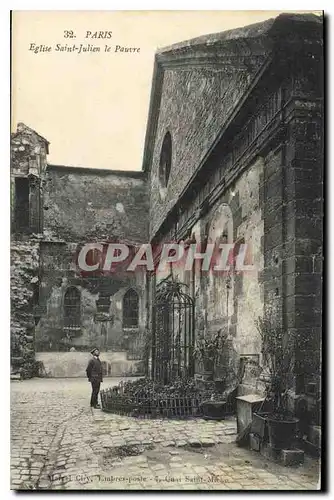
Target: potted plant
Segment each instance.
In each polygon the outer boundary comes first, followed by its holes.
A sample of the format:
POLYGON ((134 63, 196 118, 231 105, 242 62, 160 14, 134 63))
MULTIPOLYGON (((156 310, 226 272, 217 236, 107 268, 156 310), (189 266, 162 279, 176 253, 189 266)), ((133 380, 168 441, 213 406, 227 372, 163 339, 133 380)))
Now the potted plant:
POLYGON ((195 359, 201 362, 203 366, 204 370, 204 374, 206 375, 208 380, 212 380, 214 375, 215 368, 220 357, 224 346, 226 342, 227 336, 221 328, 215 334, 208 336, 203 336, 199 338, 196 344, 194 351, 194 355, 195 359))
POLYGON ((262 340, 262 348, 263 362, 267 371, 267 379, 266 396, 262 407, 266 405, 270 407, 270 411, 264 414, 259 411, 258 418, 266 420, 268 428, 268 437, 271 448, 276 449, 290 448, 296 436, 298 419, 293 416, 288 407, 288 391, 291 385, 292 378, 294 355, 294 338, 286 334, 284 330, 276 319, 276 315, 267 313, 264 318, 258 318, 256 324, 262 340))
POLYGON ((198 338, 194 352, 194 357, 202 363, 206 380, 205 385, 209 384, 212 391, 210 399, 203 401, 201 406, 202 408, 204 418, 209 419, 215 419, 219 420, 223 418, 226 412, 226 401, 224 397, 216 391, 220 388, 218 386, 225 387, 225 380, 220 380, 217 387, 214 386, 213 380, 216 366, 223 351, 227 338, 227 334, 221 329, 214 334, 209 336, 198 338))

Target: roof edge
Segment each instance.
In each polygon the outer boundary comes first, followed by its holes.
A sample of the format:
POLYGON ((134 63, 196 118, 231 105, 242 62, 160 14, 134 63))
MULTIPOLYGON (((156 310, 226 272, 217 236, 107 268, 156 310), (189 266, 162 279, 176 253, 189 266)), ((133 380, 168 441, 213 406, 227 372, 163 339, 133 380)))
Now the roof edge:
POLYGON ((22 133, 26 130, 34 134, 35 135, 48 145, 51 143, 46 139, 46 138, 42 136, 32 128, 28 126, 24 123, 22 122, 18 122, 17 125, 17 130, 11 134, 12 139, 13 138, 22 133))
POLYGON ((102 175, 100 176, 107 175, 115 175, 127 177, 142 178, 146 175, 142 170, 135 171, 131 170, 123 170, 103 169, 91 167, 73 166, 60 165, 52 164, 47 164, 47 170, 55 170, 62 171, 62 173, 69 172, 77 174, 83 174, 102 175))
POLYGON ((156 51, 156 55, 165 54, 170 52, 189 50, 193 49, 198 50, 200 46, 211 46, 217 44, 222 44, 229 41, 235 41, 245 39, 250 39, 269 34, 274 26, 283 22, 291 21, 294 22, 316 22, 321 23, 321 18, 314 13, 310 12, 311 13, 282 13, 275 17, 262 21, 241 27, 219 32, 204 35, 183 41, 161 48, 156 51))

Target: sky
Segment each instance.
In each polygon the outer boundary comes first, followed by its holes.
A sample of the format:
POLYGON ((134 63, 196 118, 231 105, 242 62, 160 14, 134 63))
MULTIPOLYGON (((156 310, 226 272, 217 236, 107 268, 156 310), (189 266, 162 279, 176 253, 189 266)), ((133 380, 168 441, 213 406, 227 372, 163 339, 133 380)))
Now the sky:
POLYGON ((159 48, 202 35, 240 27, 277 16, 282 11, 14 11, 12 23, 12 131, 16 130, 17 123, 22 122, 35 130, 50 142, 49 164, 78 166, 119 170, 141 170, 147 121, 155 52, 159 48), (100 52, 77 52, 55 51, 56 45, 72 47, 73 43, 100 47, 100 52), (114 52, 117 45, 121 47, 140 48, 140 52, 114 52), (111 38, 91 38, 95 32, 111 32, 111 38), (40 46, 51 47, 51 51, 34 52, 31 48, 40 46), (110 46, 110 52, 105 52, 105 45, 110 46), (86 38, 87 31, 91 32, 90 38, 86 38))

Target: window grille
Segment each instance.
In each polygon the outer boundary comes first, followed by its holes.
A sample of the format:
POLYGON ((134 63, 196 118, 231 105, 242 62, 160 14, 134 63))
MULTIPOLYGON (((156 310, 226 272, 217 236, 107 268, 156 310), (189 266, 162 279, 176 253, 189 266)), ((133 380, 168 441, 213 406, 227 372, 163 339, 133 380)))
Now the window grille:
POLYGON ((139 299, 138 295, 136 291, 130 288, 125 294, 123 298, 123 328, 138 328, 139 304, 139 299))

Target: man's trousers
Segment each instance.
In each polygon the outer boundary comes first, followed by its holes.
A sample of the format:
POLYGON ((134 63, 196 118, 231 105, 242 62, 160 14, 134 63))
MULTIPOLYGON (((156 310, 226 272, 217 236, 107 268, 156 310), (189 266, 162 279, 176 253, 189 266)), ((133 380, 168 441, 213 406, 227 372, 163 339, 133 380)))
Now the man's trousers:
POLYGON ((100 383, 101 382, 92 380, 91 383, 92 387, 92 391, 90 405, 91 407, 95 407, 98 403, 98 396, 100 389, 100 383))

